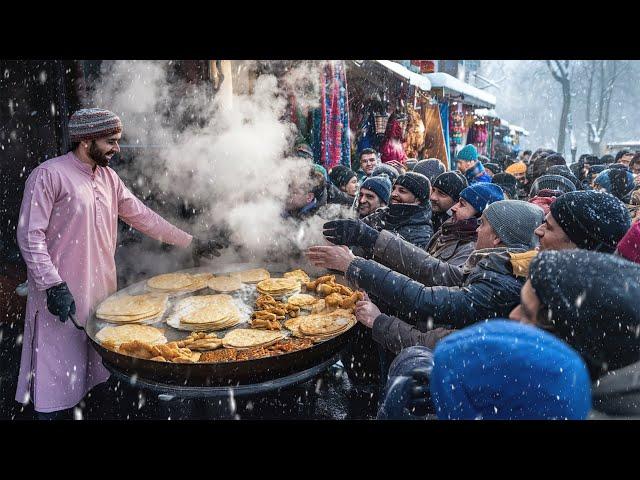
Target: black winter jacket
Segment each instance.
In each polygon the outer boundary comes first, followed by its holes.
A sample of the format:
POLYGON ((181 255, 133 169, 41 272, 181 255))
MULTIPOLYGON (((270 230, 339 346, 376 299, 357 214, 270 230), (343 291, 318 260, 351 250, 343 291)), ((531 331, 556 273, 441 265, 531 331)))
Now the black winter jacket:
POLYGON ((525 278, 514 276, 508 252, 523 253, 523 249, 509 249, 502 247, 475 251, 460 270, 461 276, 458 280, 450 278, 450 286, 425 286, 372 260, 357 258, 350 263, 346 273, 347 279, 358 287, 392 305, 398 316, 422 331, 427 331, 437 324, 455 328, 463 328, 478 321, 494 317, 507 316, 513 308, 519 304, 520 294, 525 278))
POLYGON ((409 242, 421 248, 426 248, 433 234, 433 230, 431 222, 431 206, 402 204, 392 204, 388 206, 380 208, 373 213, 364 218, 363 222, 379 231, 386 230, 396 233, 409 242))

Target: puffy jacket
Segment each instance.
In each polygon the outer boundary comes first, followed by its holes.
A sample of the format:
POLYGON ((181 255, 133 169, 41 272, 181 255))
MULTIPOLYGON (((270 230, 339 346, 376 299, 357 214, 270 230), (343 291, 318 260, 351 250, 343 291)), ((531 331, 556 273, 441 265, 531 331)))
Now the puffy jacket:
POLYGON ((409 242, 421 248, 426 248, 433 234, 433 230, 431 222, 431 206, 402 204, 393 204, 386 207, 379 208, 373 213, 364 218, 363 221, 368 225, 379 231, 387 230, 396 233, 409 242))
MULTIPOLYGON (((435 324, 461 328, 484 319, 508 315, 513 308, 519 304, 520 292, 526 277, 516 277, 513 271, 510 253, 525 253, 524 249, 511 249, 504 247, 490 249, 476 250, 462 267, 456 267, 459 277, 448 277, 449 286, 426 286, 371 260, 356 258, 349 265, 346 274, 348 280, 371 295, 390 303, 399 317, 412 323, 421 331, 427 331, 435 324)), ((449 264, 440 261, 440 267, 449 268, 449 264)))
POLYGON ((426 251, 411 244, 387 232, 381 231, 373 250, 373 258, 380 263, 427 286, 443 285, 448 286, 458 286, 462 284, 464 275, 462 267, 474 251, 474 246, 476 237, 475 230, 469 233, 469 226, 477 223, 477 219, 447 223, 443 233, 442 229, 435 234, 426 251))

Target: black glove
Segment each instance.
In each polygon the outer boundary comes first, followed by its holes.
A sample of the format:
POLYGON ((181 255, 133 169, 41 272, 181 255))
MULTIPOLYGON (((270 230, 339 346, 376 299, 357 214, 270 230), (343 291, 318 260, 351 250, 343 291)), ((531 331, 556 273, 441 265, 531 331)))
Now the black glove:
POLYGON ((413 415, 420 416, 424 416, 430 413, 434 413, 434 408, 431 400, 429 382, 432 366, 416 368, 412 372, 412 384, 409 390, 409 397, 407 403, 407 408, 413 415))
POLYGON ((215 256, 218 257, 222 254, 218 251, 228 246, 228 243, 222 241, 222 239, 210 240, 205 240, 193 237, 192 255, 197 265, 200 256, 211 259, 215 256))
POLYGON ((70 314, 76 314, 76 307, 74 299, 66 283, 63 283, 47 289, 47 307, 50 313, 59 317, 60 321, 65 323, 70 314))
POLYGON ((373 248, 380 233, 360 220, 347 219, 345 220, 337 220, 328 222, 323 225, 323 233, 326 239, 332 243, 337 245, 356 246, 360 246, 364 248, 373 248))

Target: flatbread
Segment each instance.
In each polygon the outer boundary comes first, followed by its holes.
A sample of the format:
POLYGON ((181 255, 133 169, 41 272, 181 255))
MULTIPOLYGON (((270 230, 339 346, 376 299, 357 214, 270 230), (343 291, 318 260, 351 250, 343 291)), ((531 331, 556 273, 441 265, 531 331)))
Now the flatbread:
POLYGON ((234 272, 229 274, 230 277, 236 278, 243 283, 256 284, 263 280, 270 278, 270 274, 267 270, 260 268, 256 269, 252 269, 239 272, 234 272))
POLYGON ((102 344, 107 343, 117 347, 121 344, 136 341, 142 342, 147 344, 156 345, 166 343, 167 339, 164 335, 163 331, 154 327, 143 325, 124 325, 115 327, 103 327, 96 335, 96 340, 102 344))
POLYGON ((310 307, 318 302, 318 298, 308 294, 297 294, 290 296, 287 302, 288 304, 300 307, 310 307))
POLYGON ((310 281, 310 277, 309 276, 305 271, 300 269, 297 269, 292 271, 284 273, 282 277, 289 278, 294 278, 300 281, 301 282, 306 283, 310 281))
POLYGON ((246 348, 269 345, 274 343, 283 338, 284 336, 281 332, 277 332, 264 330, 246 329, 236 329, 227 333, 223 338, 223 347, 240 348, 246 348))
POLYGON ((214 303, 198 309, 181 317, 179 322, 182 324, 215 324, 224 323, 230 319, 239 316, 240 313, 235 305, 229 304, 216 304, 214 303))
POLYGON ((207 285, 211 290, 222 292, 231 292, 236 291, 242 288, 242 283, 237 278, 222 276, 208 280, 207 285))
POLYGON ((165 295, 147 294, 141 295, 117 295, 109 297, 99 305, 96 311, 97 318, 108 317, 128 317, 129 321, 153 316, 160 312, 165 307, 168 297, 165 295))
POLYGON ((154 289, 163 290, 176 290, 188 287, 196 282, 192 275, 184 273, 171 273, 167 274, 164 274, 153 277, 147 281, 147 286, 154 289))

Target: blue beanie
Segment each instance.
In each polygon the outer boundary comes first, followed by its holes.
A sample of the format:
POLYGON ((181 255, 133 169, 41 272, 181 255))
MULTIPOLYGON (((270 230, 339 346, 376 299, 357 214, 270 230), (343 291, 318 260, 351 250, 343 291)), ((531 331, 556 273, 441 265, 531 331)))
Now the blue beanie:
POLYGON ((596 176, 594 183, 602 187, 609 193, 619 198, 621 198, 634 188, 634 175, 628 170, 615 171, 612 169, 607 169, 596 176))
POLYGON ((370 190, 376 193, 382 202, 388 204, 390 199, 391 189, 391 183, 388 177, 384 176, 373 176, 366 179, 362 184, 360 188, 365 188, 370 190))
POLYGON ((434 365, 430 380, 430 389, 438 419, 492 419, 513 420, 536 419, 585 419, 591 407, 591 382, 586 366, 578 353, 553 335, 535 327, 508 320, 499 319, 480 323, 451 334, 439 342, 434 353, 434 365))
POLYGON ((504 200, 504 192, 498 185, 490 183, 476 183, 467 187, 460 193, 460 197, 469 202, 480 215, 487 206, 496 201, 504 200))
POLYGON ((467 144, 457 155, 455 160, 474 161, 478 160, 478 152, 475 146, 471 144, 467 144))

